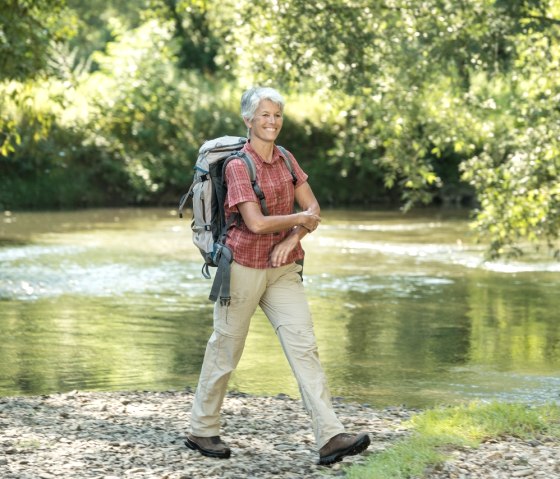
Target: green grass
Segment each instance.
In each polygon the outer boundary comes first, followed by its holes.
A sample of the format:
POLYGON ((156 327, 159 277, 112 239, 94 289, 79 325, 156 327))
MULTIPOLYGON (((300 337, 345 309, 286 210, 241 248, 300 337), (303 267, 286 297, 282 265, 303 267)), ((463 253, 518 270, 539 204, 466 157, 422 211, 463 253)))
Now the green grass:
POLYGON ((528 440, 538 435, 544 435, 560 438, 560 405, 528 406, 520 404, 492 403, 488 404, 470 403, 465 405, 430 409, 413 417, 405 426, 409 427, 411 432, 410 436, 398 442, 387 450, 372 456, 366 464, 353 466, 345 470, 348 479, 401 479, 422 478, 427 468, 443 462, 447 459, 445 452, 460 447, 476 447, 484 440, 506 436, 512 436, 528 440))

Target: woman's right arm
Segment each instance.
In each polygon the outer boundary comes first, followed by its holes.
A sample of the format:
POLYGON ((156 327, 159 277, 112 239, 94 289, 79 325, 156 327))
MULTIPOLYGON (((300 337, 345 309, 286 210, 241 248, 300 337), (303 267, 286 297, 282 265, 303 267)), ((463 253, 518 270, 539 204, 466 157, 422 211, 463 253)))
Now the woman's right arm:
POLYGON ((320 216, 308 210, 287 215, 281 215, 267 216, 263 215, 259 204, 250 201, 237 204, 237 206, 244 222, 251 232, 258 234, 268 234, 283 231, 298 226, 303 226, 309 231, 314 231, 321 220, 320 216))

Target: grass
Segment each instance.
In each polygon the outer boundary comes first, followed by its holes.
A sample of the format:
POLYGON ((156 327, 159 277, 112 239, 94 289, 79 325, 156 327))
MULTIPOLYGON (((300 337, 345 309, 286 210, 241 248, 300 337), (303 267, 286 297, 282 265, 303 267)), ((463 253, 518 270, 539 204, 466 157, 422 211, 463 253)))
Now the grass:
POLYGON ((447 458, 444 452, 461 447, 477 447, 484 440, 506 436, 528 439, 543 435, 560 438, 560 405, 530 406, 506 403, 493 403, 485 404, 476 402, 458 406, 437 408, 428 410, 415 416, 406 424, 412 430, 409 437, 398 442, 387 450, 373 456, 363 465, 352 466, 344 471, 349 479, 399 479, 422 478, 428 467, 444 462, 447 458))

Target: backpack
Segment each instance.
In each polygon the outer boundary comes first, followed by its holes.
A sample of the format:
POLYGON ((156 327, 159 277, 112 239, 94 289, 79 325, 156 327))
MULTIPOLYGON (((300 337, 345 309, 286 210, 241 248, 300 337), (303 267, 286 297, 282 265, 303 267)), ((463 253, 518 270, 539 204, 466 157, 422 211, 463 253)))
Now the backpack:
MULTIPOLYGON (((226 235, 233 223, 243 221, 240 214, 232 215, 226 224, 224 206, 227 190, 225 182, 225 169, 228 162, 236 158, 241 158, 247 167, 252 186, 259 201, 264 215, 268 215, 265 197, 257 182, 255 164, 250 155, 240 151, 247 141, 245 137, 223 136, 206 142, 200 147, 194 170, 193 181, 188 191, 181 198, 179 204, 179 217, 183 218, 183 209, 191 197, 193 214, 191 225, 193 243, 199 250, 204 260, 201 272, 206 279, 212 278, 208 267, 218 267, 209 297, 211 301, 216 301, 219 293, 221 305, 230 305, 230 265, 233 260, 232 252, 225 244, 226 235)), ((278 146, 282 157, 292 177, 294 186, 297 181, 289 155, 283 147, 278 146)))

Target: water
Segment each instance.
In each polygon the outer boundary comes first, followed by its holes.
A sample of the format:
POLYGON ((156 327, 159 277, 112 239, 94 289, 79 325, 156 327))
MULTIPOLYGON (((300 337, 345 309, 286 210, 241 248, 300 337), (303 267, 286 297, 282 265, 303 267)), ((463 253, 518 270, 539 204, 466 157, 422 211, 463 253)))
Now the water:
MULTIPOLYGON (((306 250, 305 281, 314 319, 321 357, 334 395, 379 406, 402 404, 419 407, 479 398, 540 402, 560 400, 560 296, 558 292, 560 264, 545 257, 531 257, 521 261, 484 262, 483 247, 473 244, 465 217, 446 217, 432 212, 406 216, 391 212, 326 211, 321 227, 303 241, 306 250)), ((196 385, 206 341, 211 332, 211 304, 207 299, 210 283, 200 276, 201 257, 190 241, 189 220, 179 220, 174 211, 159 209, 103 210, 72 212, 3 214, 0 224, 0 395, 41 394, 71 390, 159 390, 196 385)), ((257 394, 299 393, 271 327, 262 313, 256 313, 242 360, 229 388, 257 394)))

